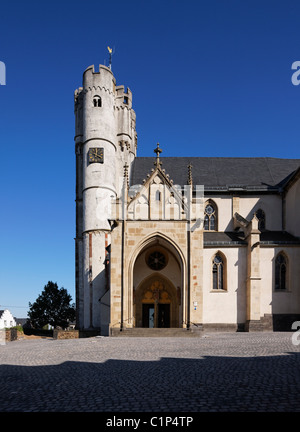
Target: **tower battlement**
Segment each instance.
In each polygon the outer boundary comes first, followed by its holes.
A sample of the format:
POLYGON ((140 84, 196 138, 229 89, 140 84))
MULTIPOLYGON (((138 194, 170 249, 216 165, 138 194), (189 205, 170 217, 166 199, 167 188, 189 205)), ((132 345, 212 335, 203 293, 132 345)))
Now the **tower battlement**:
POLYGON ((116 106, 119 107, 126 107, 129 109, 133 108, 132 107, 132 93, 130 89, 128 87, 126 91, 124 85, 122 85, 116 87, 116 106))
POLYGON ((103 65, 99 65, 99 70, 97 73, 93 64, 84 71, 83 76, 83 86, 84 90, 92 89, 94 86, 95 88, 99 87, 109 91, 110 92, 114 92, 116 84, 116 81, 112 72, 109 68, 103 65))

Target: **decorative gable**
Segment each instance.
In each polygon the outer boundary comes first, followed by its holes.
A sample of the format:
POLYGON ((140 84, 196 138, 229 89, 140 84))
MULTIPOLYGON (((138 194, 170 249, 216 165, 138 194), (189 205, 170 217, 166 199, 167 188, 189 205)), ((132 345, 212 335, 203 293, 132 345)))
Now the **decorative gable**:
POLYGON ((179 220, 186 217, 182 213, 182 198, 181 193, 177 192, 160 167, 156 167, 156 168, 140 188, 136 195, 128 202, 128 219, 135 220, 141 219, 144 220, 179 220))
POLYGON ((192 178, 192 166, 188 164, 187 181, 188 184, 180 185, 174 185, 170 177, 161 166, 159 155, 161 151, 157 143, 157 147, 154 151, 158 154, 154 163, 155 168, 151 170, 141 184, 129 185, 128 165, 125 163, 124 170, 123 186, 121 196, 116 200, 111 220, 178 220, 197 221, 195 228, 199 228, 201 222, 200 218, 203 213, 203 187, 197 186, 193 189, 192 178))

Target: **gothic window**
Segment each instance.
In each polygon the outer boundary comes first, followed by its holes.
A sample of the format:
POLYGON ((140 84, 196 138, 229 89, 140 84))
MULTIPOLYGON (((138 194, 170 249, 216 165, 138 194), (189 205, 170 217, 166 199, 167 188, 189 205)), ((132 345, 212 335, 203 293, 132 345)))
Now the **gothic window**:
POLYGON ((95 97, 94 95, 93 102, 94 107, 101 107, 102 105, 101 97, 97 95, 95 97))
POLYGON ((287 288, 287 258, 282 252, 277 255, 275 262, 275 290, 286 290, 287 288))
POLYGON ((212 286, 213 290, 224 290, 226 289, 225 280, 225 261, 223 257, 222 257, 220 253, 217 253, 214 257, 212 263, 212 286))
POLYGON ((208 201, 206 204, 204 212, 204 230, 213 231, 217 231, 217 209, 216 205, 212 201, 208 201))
POLYGON ((161 199, 161 192, 158 190, 157 189, 155 197, 156 201, 160 201, 161 199))
POLYGON ((258 229, 261 231, 265 230, 265 214, 263 210, 262 209, 258 209, 255 213, 256 216, 258 220, 258 229))

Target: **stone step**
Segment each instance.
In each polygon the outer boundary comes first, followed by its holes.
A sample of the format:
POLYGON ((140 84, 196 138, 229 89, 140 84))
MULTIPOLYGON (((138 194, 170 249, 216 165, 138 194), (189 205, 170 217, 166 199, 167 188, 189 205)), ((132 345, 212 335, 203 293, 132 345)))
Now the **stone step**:
POLYGON ((201 337, 201 331, 193 330, 188 330, 184 328, 132 328, 130 329, 124 329, 121 331, 118 329, 111 329, 111 336, 116 337, 201 337))

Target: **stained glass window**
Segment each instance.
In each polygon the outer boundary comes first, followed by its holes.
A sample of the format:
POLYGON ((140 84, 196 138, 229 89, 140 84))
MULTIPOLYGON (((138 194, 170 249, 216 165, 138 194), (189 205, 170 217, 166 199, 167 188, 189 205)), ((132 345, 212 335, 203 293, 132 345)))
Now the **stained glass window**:
POLYGON ((211 203, 210 203, 206 205, 204 213, 204 230, 210 230, 214 231, 217 230, 216 215, 216 207, 211 203))

